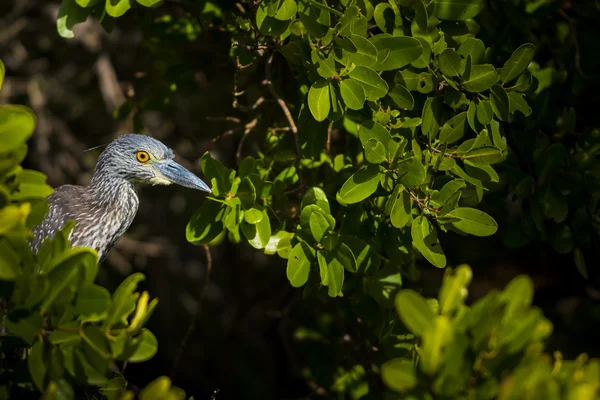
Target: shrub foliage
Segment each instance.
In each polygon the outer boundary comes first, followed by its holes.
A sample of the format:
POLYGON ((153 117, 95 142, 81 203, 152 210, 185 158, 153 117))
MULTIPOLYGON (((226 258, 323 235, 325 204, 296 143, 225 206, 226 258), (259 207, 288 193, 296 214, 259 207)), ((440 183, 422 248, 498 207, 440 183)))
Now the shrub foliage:
MULTIPOLYGON (((193 41, 202 25, 217 24, 232 37, 231 59, 236 63, 233 106, 249 117, 238 146, 236 168, 228 168, 206 152, 200 163, 213 192, 190 219, 185 233, 190 243, 214 245, 226 239, 287 260, 287 276, 292 287, 302 287, 304 298, 345 304, 368 318, 366 343, 382 349, 366 362, 327 372, 336 378, 332 390, 357 398, 393 398, 597 398, 600 387, 600 363, 583 355, 571 362, 543 351, 553 326, 532 303, 533 283, 525 276, 516 277, 503 291, 489 293, 470 306, 464 304, 473 272, 465 265, 450 269, 443 244, 447 235, 484 237, 496 234, 499 226, 485 205, 487 197, 509 192, 527 203, 525 217, 505 230, 506 246, 523 246, 539 236, 560 253, 572 253, 581 274, 587 275, 585 252, 597 231, 598 201, 580 194, 597 190, 598 181, 588 157, 594 146, 588 131, 570 152, 562 143, 530 137, 548 113, 544 90, 553 80, 537 67, 533 43, 522 43, 505 57, 476 37, 482 28, 476 18, 483 10, 483 0, 404 0, 377 1, 263 0, 229 10, 205 1, 198 17, 154 18, 150 24, 155 35, 193 41), (426 299, 410 288, 424 262, 447 270, 437 299, 426 299), (244 144, 250 135, 259 145, 260 151, 244 157, 244 144), (385 390, 372 383, 372 376, 383 380, 385 390), (284 82, 294 91, 283 93, 284 82)), ((6 392, 37 390, 58 398, 73 398, 77 389, 113 398, 129 398, 124 377, 109 368, 116 361, 141 362, 154 356, 158 343, 144 325, 158 302, 135 290, 143 274, 130 275, 113 294, 93 282, 98 268, 93 250, 69 247, 67 227, 33 256, 27 243, 29 229, 42 219, 47 207, 43 199, 51 192, 42 174, 20 168, 36 120, 27 108, 11 105, 0 108, 0 269, 7 335, 2 337, 2 354, 18 359, 3 366, 6 392)), ((60 36, 73 37, 73 26, 92 15, 109 30, 130 8, 159 7, 162 1, 133 0, 63 0, 56 25, 60 36)), ((162 390, 174 399, 186 396, 162 377, 140 394, 149 400, 162 390)), ((147 97, 126 102, 116 117, 153 108, 157 98, 147 97)), ((565 108, 558 123, 567 135, 575 128, 575 110, 565 108)), ((169 96, 168 89, 156 96, 169 96)))

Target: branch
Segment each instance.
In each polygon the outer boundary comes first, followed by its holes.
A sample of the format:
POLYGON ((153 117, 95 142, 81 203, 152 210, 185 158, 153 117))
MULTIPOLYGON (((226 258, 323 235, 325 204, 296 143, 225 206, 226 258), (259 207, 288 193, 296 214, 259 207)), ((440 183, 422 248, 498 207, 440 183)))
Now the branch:
POLYGON ((289 109, 284 100, 280 97, 275 88, 272 81, 272 65, 274 56, 274 52, 271 52, 265 66, 265 75, 266 79, 262 82, 269 88, 269 90, 281 108, 288 122, 289 127, 293 134, 295 143, 296 157, 296 161, 295 163, 301 187, 305 184, 300 169, 300 162, 302 157, 301 150, 301 146, 297 127, 289 109))

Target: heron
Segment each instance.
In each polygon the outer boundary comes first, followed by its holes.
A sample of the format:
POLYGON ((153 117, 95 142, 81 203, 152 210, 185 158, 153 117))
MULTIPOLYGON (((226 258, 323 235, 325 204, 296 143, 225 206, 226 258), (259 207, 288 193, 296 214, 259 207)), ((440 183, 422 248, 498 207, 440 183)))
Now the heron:
POLYGON ((166 185, 175 184, 210 193, 211 189, 197 176, 173 160, 174 154, 172 150, 158 140, 148 136, 136 134, 124 134, 112 141, 99 156, 91 182, 88 186, 64 185, 59 187, 47 198, 49 209, 42 223, 33 229, 32 249, 36 254, 46 238, 53 238, 55 233, 63 227, 68 220, 75 220, 75 225, 69 236, 72 247, 89 247, 97 250, 99 262, 103 261, 112 247, 130 226, 138 210, 139 201, 136 189, 136 184, 166 185))

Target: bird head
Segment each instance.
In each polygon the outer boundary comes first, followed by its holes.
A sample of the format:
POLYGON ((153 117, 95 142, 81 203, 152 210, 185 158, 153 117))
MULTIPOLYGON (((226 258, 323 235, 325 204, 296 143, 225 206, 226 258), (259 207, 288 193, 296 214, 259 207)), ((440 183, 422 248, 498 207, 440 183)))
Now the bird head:
POLYGON ((173 160, 174 154, 172 150, 159 141, 148 136, 133 134, 126 134, 119 137, 109 144, 100 156, 96 168, 95 176, 107 174, 120 177, 133 183, 143 183, 155 185, 169 185, 175 183, 186 187, 212 193, 207 184, 191 172, 173 160))

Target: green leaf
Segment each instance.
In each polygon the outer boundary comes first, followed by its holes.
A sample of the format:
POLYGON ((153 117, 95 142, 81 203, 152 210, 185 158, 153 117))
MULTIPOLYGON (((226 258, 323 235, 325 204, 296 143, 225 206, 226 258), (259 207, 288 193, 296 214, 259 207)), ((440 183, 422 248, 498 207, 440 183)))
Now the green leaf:
MULTIPOLYGON (((282 21, 286 21, 291 19, 295 17, 297 12, 297 5, 295 0, 283 0, 274 16, 275 19, 282 21)), ((157 1, 162 1, 160 0, 154 0, 157 1)))
POLYGON ((462 304, 463 304, 467 297, 468 293, 467 289, 472 279, 473 274, 471 268, 464 264, 459 266, 454 270, 446 269, 439 295, 439 301, 440 313, 444 315, 449 315, 462 304))
POLYGON ((86 20, 90 11, 77 4, 75 0, 63 0, 60 7, 56 24, 57 24, 57 30, 60 36, 64 38, 74 38, 73 26, 86 20))
POLYGON ((310 226, 310 230, 315 240, 320 243, 322 240, 324 235, 328 232, 330 227, 326 217, 317 211, 310 214, 309 224, 310 226))
POLYGON ((462 61, 460 55, 453 49, 447 49, 441 53, 439 57, 439 63, 440 69, 444 75, 451 77, 457 76, 461 75, 464 71, 464 67, 462 65, 462 61))
POLYGON ((331 107, 330 100, 329 86, 327 81, 325 79, 321 79, 315 82, 314 82, 309 91, 308 96, 308 103, 311 113, 315 119, 320 122, 326 119, 329 113, 331 107))
POLYGON ((307 282, 310 271, 310 267, 314 260, 314 255, 305 243, 302 242, 295 245, 288 257, 287 270, 287 277, 293 287, 301 287, 307 282))
POLYGON ((443 122, 443 100, 439 97, 432 98, 430 96, 425 102, 422 113, 422 123, 421 127, 423 134, 427 136, 431 140, 435 139, 443 122))
POLYGON ((382 143, 386 149, 390 147, 390 141, 392 141, 392 137, 388 130, 380 124, 372 120, 367 120, 361 125, 358 133, 360 141, 365 149, 370 139, 374 139, 377 141, 382 143))
POLYGON ((29 356, 27 361, 29 373, 33 382, 38 389, 43 392, 45 388, 45 380, 47 369, 44 359, 44 343, 38 340, 32 347, 29 352, 29 356))
POLYGON ((446 257, 437 237, 437 231, 431 222, 425 217, 425 216, 421 215, 414 219, 411 226, 411 234, 415 248, 432 264, 437 267, 442 268, 446 266, 446 257))
POLYGON ((16 308, 9 313, 6 322, 6 326, 9 332, 21 338, 30 345, 32 344, 36 336, 41 333, 44 321, 43 320, 39 313, 32 313, 31 311, 20 308, 16 308))
POLYGON ((130 340, 126 345, 124 353, 126 354, 126 360, 131 363, 138 363, 146 361, 152 358, 157 353, 158 347, 158 341, 152 332, 145 328, 141 330, 140 335, 130 340))
POLYGON ((530 43, 526 43, 517 48, 503 66, 501 72, 500 77, 503 82, 507 83, 518 77, 525 71, 532 60, 535 52, 535 46, 530 43))
POLYGON ((496 163, 502 161, 503 155, 501 150, 493 146, 482 146, 484 147, 475 148, 467 151, 465 155, 461 157, 464 160, 468 160, 472 163, 476 165, 488 165, 496 163))
POLYGON ((249 209, 254 205, 257 196, 256 189, 250 178, 247 176, 242 178, 238 189, 236 194, 239 198, 244 209, 249 209))
POLYGON ((356 271, 365 272, 371 268, 377 269, 381 263, 381 257, 369 244, 355 236, 347 235, 341 235, 341 239, 352 251, 355 258, 356 266, 356 271))
MULTIPOLYGON (((285 20, 280 20, 275 17, 275 14, 269 16, 269 5, 267 1, 261 2, 256 10, 256 24, 261 34, 268 36, 279 36, 285 32, 290 25, 292 21, 291 19, 285 20)), ((106 0, 109 1, 115 1, 113 0, 106 0)))
POLYGON ((466 59, 471 55, 472 64, 477 65, 483 62, 485 51, 485 47, 484 43, 480 40, 475 38, 467 38, 459 47, 458 52, 462 57, 466 59))
MULTIPOLYGON (((146 7, 153 7, 159 5, 164 1, 162 0, 136 0, 138 3, 146 7)), ((292 1, 294 0, 290 0, 292 1)))
POLYGON ((371 276, 367 278, 367 292, 373 297, 377 303, 386 308, 390 308, 394 307, 394 298, 402 287, 402 278, 399 269, 396 265, 390 265, 388 264, 371 276))
POLYGON ((339 82, 340 88, 340 92, 343 100, 347 107, 354 110, 359 110, 363 108, 366 99, 366 95, 363 86, 358 81, 351 79, 344 79, 339 82))
POLYGON ((377 59, 377 49, 370 41, 363 37, 355 34, 346 39, 350 40, 354 47, 353 51, 347 51, 343 52, 343 58, 348 57, 350 62, 353 63, 357 66, 370 67, 376 63, 377 59))
POLYGON ((257 249, 264 249, 268 243, 271 237, 271 230, 270 221, 266 210, 262 210, 262 218, 255 224, 246 223, 244 220, 240 225, 242 232, 248 241, 251 246, 257 249))
POLYGON ((427 328, 432 325, 434 318, 434 314, 431 308, 423 297, 412 289, 402 289, 395 298, 395 304, 396 310, 403 324, 413 333, 418 336, 422 336, 427 328))
POLYGON ((464 180, 460 179, 454 179, 447 182, 438 193, 437 195, 432 196, 432 200, 440 206, 446 203, 451 196, 462 189, 466 188, 466 184, 464 180))
POLYGON ((138 283, 144 280, 145 276, 141 273, 137 272, 124 279, 115 291, 113 295, 113 299, 110 310, 103 324, 104 327, 110 327, 116 324, 128 326, 127 318, 135 309, 139 293, 134 293, 138 283))
MULTIPOLYGON (((15 251, 6 239, 2 238, 0 241, 0 280, 13 280, 17 278, 21 273, 21 269, 19 264, 20 260, 19 254, 15 251)), ((0 220, 2 220, 1 216, 0 220)))
POLYGON ((405 190, 401 184, 396 186, 401 188, 399 189, 395 202, 393 204, 392 209, 390 215, 391 221, 393 226, 397 228, 402 228, 407 225, 411 218, 411 212, 412 204, 410 194, 405 190))
POLYGON ((462 21, 475 17, 480 13, 483 7, 483 0, 435 0, 434 4, 433 13, 436 17, 443 20, 462 21))
POLYGON ((102 320, 106 316, 111 305, 111 296, 107 289, 99 285, 91 283, 85 283, 80 287, 75 300, 74 312, 80 316, 79 319, 86 322, 93 322, 102 320))
POLYGON ((362 66, 357 66, 349 73, 349 77, 359 82, 363 87, 367 100, 375 101, 387 94, 389 89, 388 84, 373 69, 362 66))
POLYGON ((493 117, 493 109, 490 100, 480 100, 476 105, 476 114, 477 120, 480 124, 484 126, 490 123, 493 117))
POLYGON ((395 391, 401 393, 408 392, 416 386, 418 382, 414 364, 411 360, 400 358, 387 361, 381 366, 381 377, 386 386, 395 391))
POLYGON ((401 25, 401 18, 395 14, 393 8, 387 3, 380 3, 375 7, 374 14, 374 18, 375 22, 380 30, 385 33, 393 34, 394 29, 397 25, 401 25))
POLYGON ((283 230, 281 230, 276 233, 272 235, 269 241, 265 247, 264 253, 270 255, 281 252, 280 257, 286 258, 288 257, 283 257, 285 251, 285 248, 289 248, 288 253, 291 251, 291 240, 294 236, 294 234, 283 230))
POLYGON ((490 236, 497 232, 498 225, 494 219, 483 211, 477 209, 465 207, 458 207, 447 214, 448 217, 459 219, 456 221, 452 221, 452 225, 459 230, 468 234, 479 236, 490 236))
POLYGON ((445 346, 452 342, 454 336, 451 322, 446 316, 438 315, 433 319, 433 323, 425 328, 422 340, 422 350, 420 360, 420 366, 422 371, 426 374, 430 376, 434 375, 442 363, 444 358, 442 353, 445 346))
POLYGON ((186 227, 186 238, 190 243, 197 244, 205 244, 209 243, 219 235, 224 229, 224 220, 225 214, 228 208, 225 204, 219 202, 208 200, 207 199, 192 217, 186 227))
POLYGON ((415 15, 415 19, 416 23, 421 31, 427 31, 428 27, 428 13, 423 0, 415 0, 414 3, 415 15))
POLYGON ((244 212, 244 220, 249 224, 256 224, 261 221, 264 217, 263 209, 261 206, 257 206, 255 209, 254 207, 249 209, 244 212))
POLYGON ((327 58, 323 58, 317 50, 313 50, 313 54, 317 53, 317 62, 318 66, 317 71, 321 77, 326 78, 330 78, 336 75, 337 73, 335 66, 335 61, 332 53, 327 58))
POLYGON ((507 122, 509 117, 510 107, 508 94, 501 85, 496 84, 491 87, 490 94, 491 105, 495 115, 502 121, 507 122))
POLYGON ((345 36, 349 36, 352 34, 351 29, 352 25, 356 20, 360 13, 360 9, 355 5, 351 5, 345 9, 344 14, 339 18, 337 26, 338 31, 341 35, 345 36))
POLYGON ((431 55, 432 49, 430 43, 425 39, 421 37, 417 37, 422 46, 423 50, 421 54, 418 59, 412 62, 411 65, 416 68, 424 68, 428 67, 431 62, 431 55))
POLYGON ((524 98, 524 94, 512 91, 508 93, 510 114, 514 114, 516 111, 520 111, 524 116, 528 116, 532 114, 532 109, 524 98))
POLYGON ((377 48, 377 62, 372 68, 377 71, 384 71, 395 70, 403 67, 418 59, 421 55, 423 50, 420 42, 415 38, 404 36, 392 36, 385 34, 381 34, 373 36, 369 39, 373 45, 377 48))
POLYGON ((0 60, 0 89, 1 91, 2 87, 4 81, 5 75, 5 67, 4 63, 0 60))
POLYGON ((387 153, 384 145, 379 141, 373 138, 370 138, 365 147, 365 157, 368 162, 372 164, 379 164, 383 162, 387 157, 387 153))
POLYGON ((205 176, 211 180, 212 186, 212 191, 215 196, 222 196, 228 194, 232 187, 235 171, 227 168, 219 161, 212 158, 208 151, 204 153, 201 159, 201 167, 205 176))
POLYGON ((18 105, 0 105, 0 153, 4 153, 16 150, 32 135, 36 125, 36 118, 32 111, 27 107, 18 105))
POLYGON ((353 204, 364 200, 374 193, 377 189, 382 171, 380 166, 372 165, 368 165, 360 169, 349 178, 344 184, 339 192, 340 199, 347 204, 353 204))
POLYGON ((408 188, 418 186, 423 183, 426 176, 426 169, 418 158, 413 157, 399 163, 397 167, 399 177, 398 182, 408 188))
POLYGON ((106 12, 112 17, 116 18, 121 16, 125 14, 131 7, 131 0, 106 0, 105 5, 106 12))
POLYGON ((450 119, 443 125, 440 131, 439 138, 439 142, 444 143, 451 144, 463 138, 467 130, 467 112, 461 112, 450 119))
POLYGON ((388 95, 394 102, 397 106, 403 109, 412 110, 414 107, 414 99, 409 90, 403 86, 399 84, 395 84, 389 92, 388 95))
POLYGON ((467 91, 477 93, 490 89, 496 82, 498 78, 498 75, 493 65, 487 64, 480 65, 472 65, 469 75, 466 70, 462 84, 467 91))
POLYGON ((302 200, 301 207, 303 210, 306 206, 314 204, 325 210, 329 215, 330 211, 330 207, 329 202, 325 193, 322 188, 314 187, 310 187, 306 192, 302 200))
MULTIPOLYGON (((344 279, 344 264, 341 262, 350 262, 344 257, 343 253, 341 257, 336 253, 329 252, 325 255, 326 265, 326 273, 320 276, 326 276, 326 283, 322 281, 322 283, 328 287, 328 295, 331 297, 336 297, 340 294, 344 279)), ((351 251, 350 253, 353 261, 353 258, 351 251)), ((321 268, 322 262, 319 262, 321 268)))

